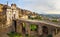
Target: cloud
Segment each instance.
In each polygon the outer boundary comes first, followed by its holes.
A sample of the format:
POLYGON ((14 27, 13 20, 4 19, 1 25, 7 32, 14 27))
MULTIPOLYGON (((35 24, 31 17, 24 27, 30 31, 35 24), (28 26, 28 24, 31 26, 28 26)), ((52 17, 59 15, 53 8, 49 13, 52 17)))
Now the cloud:
POLYGON ((60 14, 60 0, 3 0, 5 1, 1 0, 0 1, 0 3, 6 3, 6 1, 8 1, 10 6, 11 3, 16 3, 18 7, 25 9, 27 9, 34 12, 45 14, 60 14))
POLYGON ((58 14, 56 13, 60 14, 59 11, 60 13, 60 0, 23 0, 24 4, 23 2, 24 5, 23 5, 25 9, 27 9, 40 13, 45 12, 43 13, 52 14, 58 14))

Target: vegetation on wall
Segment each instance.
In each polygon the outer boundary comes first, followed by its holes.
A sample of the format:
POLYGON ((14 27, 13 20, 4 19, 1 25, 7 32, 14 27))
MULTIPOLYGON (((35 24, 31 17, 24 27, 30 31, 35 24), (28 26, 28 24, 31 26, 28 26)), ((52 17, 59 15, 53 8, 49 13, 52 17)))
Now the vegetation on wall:
POLYGON ((35 31, 37 28, 35 24, 31 24, 30 26, 30 30, 35 31))
POLYGON ((11 32, 7 35, 10 37, 22 37, 22 34, 13 32, 11 32))

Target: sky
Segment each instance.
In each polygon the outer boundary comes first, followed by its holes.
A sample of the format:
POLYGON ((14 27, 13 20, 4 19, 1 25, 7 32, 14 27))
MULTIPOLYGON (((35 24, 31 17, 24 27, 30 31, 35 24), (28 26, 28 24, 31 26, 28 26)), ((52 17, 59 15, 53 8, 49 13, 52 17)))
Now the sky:
POLYGON ((35 12, 41 14, 60 14, 60 0, 7 0, 0 0, 0 3, 5 4, 7 3, 7 1, 8 1, 8 4, 8 5, 12 5, 10 4, 14 3, 18 6, 17 7, 24 9, 29 10, 33 12, 35 12))

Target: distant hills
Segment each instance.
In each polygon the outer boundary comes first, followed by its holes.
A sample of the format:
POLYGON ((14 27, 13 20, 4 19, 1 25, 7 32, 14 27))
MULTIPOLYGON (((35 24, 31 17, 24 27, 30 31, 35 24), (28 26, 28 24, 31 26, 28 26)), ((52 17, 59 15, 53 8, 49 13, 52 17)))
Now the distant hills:
POLYGON ((53 18, 56 19, 54 18, 59 19, 60 18, 60 14, 40 14, 40 16, 43 16, 49 18, 53 18))

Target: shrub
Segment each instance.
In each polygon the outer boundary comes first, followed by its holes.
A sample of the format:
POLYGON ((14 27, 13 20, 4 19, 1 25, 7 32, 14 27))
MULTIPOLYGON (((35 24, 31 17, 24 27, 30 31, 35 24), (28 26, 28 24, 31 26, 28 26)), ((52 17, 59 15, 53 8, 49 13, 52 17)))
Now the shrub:
POLYGON ((22 37, 22 34, 17 33, 13 32, 12 32, 7 35, 10 37, 22 37))

